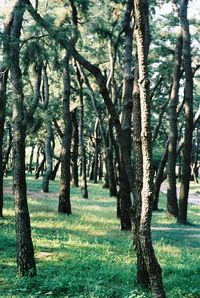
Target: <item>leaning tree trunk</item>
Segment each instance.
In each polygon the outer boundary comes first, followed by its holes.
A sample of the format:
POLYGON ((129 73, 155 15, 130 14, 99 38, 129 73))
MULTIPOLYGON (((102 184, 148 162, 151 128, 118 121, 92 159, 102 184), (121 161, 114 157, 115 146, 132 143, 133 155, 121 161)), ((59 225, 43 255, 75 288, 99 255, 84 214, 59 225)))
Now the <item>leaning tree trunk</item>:
POLYGON ((170 96, 169 105, 169 127, 170 129, 169 134, 168 157, 167 176, 168 180, 167 197, 167 209, 170 215, 177 217, 178 213, 178 206, 176 188, 176 159, 177 155, 176 153, 178 133, 177 128, 177 110, 179 90, 181 74, 181 68, 182 46, 182 35, 180 34, 177 39, 175 54, 174 68, 173 72, 172 85, 170 96))
POLYGON ((25 168, 25 149, 26 127, 24 109, 25 111, 24 102, 24 96, 22 86, 22 77, 19 65, 19 53, 20 45, 19 43, 24 11, 25 8, 21 1, 17 1, 15 5, 12 27, 11 28, 11 37, 13 41, 10 52, 11 66, 10 70, 13 89, 13 161, 13 188, 15 208, 16 235, 17 257, 17 266, 21 275, 27 275, 32 276, 36 274, 36 269, 33 246, 31 236, 30 220, 27 202, 25 168))
POLYGON ((69 52, 66 51, 65 56, 63 60, 64 65, 63 72, 63 82, 64 86, 62 104, 63 122, 64 124, 62 141, 61 160, 61 168, 60 189, 59 198, 58 211, 61 213, 65 213, 69 215, 71 214, 70 190, 70 165, 71 149, 72 127, 72 123, 70 109, 70 72, 69 61, 70 57, 69 52))
POLYGON ((182 169, 182 176, 180 189, 179 204, 179 208, 177 221, 184 224, 187 223, 187 209, 189 189, 191 170, 190 166, 191 158, 192 146, 193 124, 193 76, 191 56, 191 50, 190 46, 191 42, 189 27, 189 24, 187 16, 187 12, 188 0, 182 0, 181 3, 180 16, 181 22, 181 26, 183 38, 183 62, 185 73, 185 81, 184 96, 185 102, 184 106, 185 112, 185 121, 186 119, 185 128, 185 132, 183 148, 182 169))
POLYGON ((148 1, 144 0, 136 0, 134 3, 135 27, 138 60, 139 76, 140 103, 141 107, 141 138, 142 144, 143 166, 143 177, 142 200, 140 226, 139 237, 142 251, 149 277, 149 280, 153 297, 165 297, 165 294, 162 279, 161 269, 155 255, 152 243, 151 234, 151 222, 153 199, 153 172, 152 155, 151 138, 150 115, 149 85, 148 74, 148 66, 147 61, 150 38, 148 16, 148 1))
MULTIPOLYGON (((53 137, 52 124, 50 116, 49 115, 47 122, 47 130, 45 142, 45 147, 46 165, 46 169, 43 176, 42 187, 42 191, 45 192, 49 192, 49 182, 51 177, 52 171, 52 149, 51 142, 53 137)), ((48 112, 47 113, 48 115, 48 112)))

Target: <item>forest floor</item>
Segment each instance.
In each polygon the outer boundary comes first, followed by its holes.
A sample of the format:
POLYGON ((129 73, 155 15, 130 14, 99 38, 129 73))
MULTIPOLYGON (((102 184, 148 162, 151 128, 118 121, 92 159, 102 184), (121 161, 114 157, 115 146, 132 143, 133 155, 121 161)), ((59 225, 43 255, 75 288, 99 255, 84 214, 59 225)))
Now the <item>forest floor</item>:
MULTIPOLYGON (((4 219, 0 221, 0 297, 39 297, 126 298, 146 298, 151 297, 149 292, 139 287, 135 281, 136 271, 136 258, 132 243, 132 237, 131 232, 121 232, 119 222, 116 216, 116 198, 109 198, 107 190, 103 189, 101 183, 94 185, 89 182, 89 200, 81 199, 80 188, 71 188, 72 216, 61 215, 57 213, 58 193, 59 181, 51 182, 49 194, 40 193, 41 180, 36 181, 31 177, 27 177, 28 187, 28 202, 30 211, 33 241, 37 266, 37 276, 33 278, 21 278, 16 275, 15 248, 15 232, 12 187, 12 180, 9 176, 5 181, 5 188, 6 192, 4 206, 4 219)), ((166 213, 166 195, 161 193, 159 205, 160 210, 152 215, 152 234, 155 251, 163 271, 163 276, 167 297, 172 298, 200 298, 200 285, 199 281, 200 269, 200 225, 199 220, 200 206, 189 204, 188 217, 190 224, 186 225, 180 225, 166 213)))

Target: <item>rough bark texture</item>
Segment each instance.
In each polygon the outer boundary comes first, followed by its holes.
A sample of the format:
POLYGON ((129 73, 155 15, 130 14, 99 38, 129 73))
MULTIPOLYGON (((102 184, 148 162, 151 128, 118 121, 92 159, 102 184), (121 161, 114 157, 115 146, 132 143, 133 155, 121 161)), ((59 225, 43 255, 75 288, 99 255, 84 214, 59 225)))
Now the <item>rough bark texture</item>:
POLYGON ((10 51, 11 66, 10 70, 13 89, 13 135, 13 188, 15 208, 16 234, 17 260, 17 266, 19 271, 22 276, 26 275, 30 275, 32 276, 36 274, 36 269, 33 246, 31 236, 30 220, 27 202, 25 171, 25 144, 26 130, 24 110, 24 97, 23 93, 21 71, 19 65, 19 41, 25 7, 22 5, 22 1, 17 1, 15 5, 12 27, 11 28, 11 37, 15 42, 12 43, 12 47, 10 51))
POLYGON ((181 68, 182 46, 182 34, 177 39, 175 54, 174 68, 173 73, 172 85, 169 103, 169 127, 170 129, 169 134, 168 157, 167 176, 168 180, 167 197, 167 209, 170 215, 177 217, 178 213, 178 206, 176 188, 176 171, 175 173, 176 165, 176 151, 178 134, 177 127, 177 111, 179 88, 179 84, 181 76, 181 68))
POLYGON ((140 98, 140 94, 138 82, 138 66, 136 63, 135 68, 134 78, 133 95, 133 138, 134 160, 134 169, 136 174, 135 177, 135 198, 134 203, 132 209, 133 233, 133 237, 134 241, 133 242, 135 246, 137 255, 137 281, 141 284, 145 286, 149 286, 149 279, 147 270, 143 256, 141 247, 139 234, 141 213, 141 203, 142 205, 141 195, 143 179, 143 169, 142 167, 143 163, 141 137, 141 117, 140 98))
MULTIPOLYGON (((127 146, 127 152, 129 156, 127 156, 131 162, 131 146, 132 142, 131 137, 132 113, 132 108, 133 104, 132 99, 133 85, 132 62, 133 38, 132 12, 133 10, 133 2, 129 0, 127 3, 127 7, 125 13, 123 27, 125 35, 125 55, 123 67, 124 76, 123 97, 123 107, 122 118, 121 122, 122 128, 126 137, 125 145, 127 146)), ((120 214, 121 230, 131 230, 131 221, 130 212, 131 204, 130 187, 128 178, 122 154, 121 153, 120 168, 120 180, 119 178, 120 186, 119 192, 120 198, 120 214)))
POLYGON ((191 42, 189 27, 189 23, 187 17, 187 12, 188 0, 182 0, 181 3, 180 16, 181 22, 181 26, 183 38, 183 62, 185 73, 185 81, 184 96, 185 102, 184 106, 186 123, 185 124, 185 132, 183 148, 182 169, 182 177, 181 181, 179 201, 178 222, 185 224, 187 221, 187 210, 188 198, 190 179, 191 170, 190 166, 191 158, 192 146, 193 124, 193 73, 191 63, 191 50, 190 46, 191 42))
POLYGON ((81 180, 82 178, 81 185, 81 190, 83 198, 88 198, 87 182, 86 163, 86 156, 84 140, 83 132, 84 126, 84 111, 83 94, 83 90, 82 85, 83 87, 83 81, 81 77, 81 75, 78 69, 77 70, 77 78, 78 78, 80 97, 79 95, 80 101, 80 115, 79 134, 79 139, 80 151, 82 168, 81 175, 81 180))
POLYGON ((79 134, 78 128, 77 115, 77 108, 72 111, 72 118, 73 132, 72 141, 73 139, 72 148, 72 182, 73 186, 77 187, 79 186, 78 175, 78 152, 79 134))
POLYGON ((49 182, 51 177, 52 171, 52 149, 51 142, 53 137, 52 124, 50 116, 49 116, 47 120, 47 129, 45 143, 45 147, 46 165, 46 169, 43 176, 42 187, 42 191, 45 192, 49 192, 49 182))
POLYGON ((153 199, 153 170, 151 146, 150 110, 149 91, 149 87, 147 63, 150 36, 149 34, 148 11, 148 1, 144 0, 136 0, 134 3, 135 25, 135 29, 137 48, 139 75, 140 104, 141 106, 141 137, 142 143, 143 165, 143 178, 142 199, 142 203, 139 235, 141 247, 143 255, 149 276, 149 280, 153 297, 165 297, 165 294, 162 279, 162 271, 156 258, 152 244, 151 233, 151 222, 153 199))
POLYGON ((58 211, 61 213, 71 214, 70 190, 70 163, 71 149, 72 127, 72 123, 70 111, 69 106, 70 108, 70 78, 69 63, 70 55, 66 50, 65 56, 63 60, 63 83, 64 87, 62 101, 62 114, 64 126, 63 129, 62 145, 61 156, 61 168, 60 189, 59 198, 58 211))

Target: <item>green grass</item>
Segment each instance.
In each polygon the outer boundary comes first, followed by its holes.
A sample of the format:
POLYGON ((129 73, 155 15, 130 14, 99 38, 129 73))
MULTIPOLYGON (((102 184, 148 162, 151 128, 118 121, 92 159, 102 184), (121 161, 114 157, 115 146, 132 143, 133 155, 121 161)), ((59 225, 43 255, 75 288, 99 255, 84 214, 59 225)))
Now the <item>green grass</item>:
MULTIPOLYGON (((38 275, 33 278, 21 278, 16 274, 15 251, 15 238, 13 204, 13 199, 9 195, 5 197, 4 219, 0 221, 0 297, 89 297, 93 298, 104 297, 117 298, 150 297, 150 293, 138 287, 135 281, 136 263, 135 253, 132 247, 132 238, 130 232, 120 232, 119 223, 116 217, 116 198, 108 198, 108 192, 100 185, 89 185, 89 200, 81 199, 80 189, 72 188, 72 216, 58 215, 57 210, 58 197, 57 193, 59 182, 51 182, 51 195, 40 193, 41 180, 36 181, 28 175, 27 179, 28 189, 37 193, 29 193, 28 199, 31 218, 32 232, 38 275)), ((188 217, 191 224, 186 226, 176 224, 175 220, 167 215, 164 210, 166 201, 165 195, 161 195, 161 211, 154 213, 152 226, 154 246, 160 263, 163 269, 163 276, 167 297, 180 298, 184 297, 191 298, 200 297, 200 284, 199 280, 200 272, 200 227, 199 223, 200 207, 190 205, 188 217)), ((11 186, 11 178, 7 177, 5 181, 5 187, 11 186)))

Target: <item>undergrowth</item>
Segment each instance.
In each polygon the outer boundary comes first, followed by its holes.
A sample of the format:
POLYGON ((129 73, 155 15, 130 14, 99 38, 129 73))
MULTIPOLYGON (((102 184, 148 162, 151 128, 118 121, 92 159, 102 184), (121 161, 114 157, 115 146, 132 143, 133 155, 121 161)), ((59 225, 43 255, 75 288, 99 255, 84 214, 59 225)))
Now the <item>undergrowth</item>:
MULTIPOLYGON (((151 297, 149 291, 139 288, 135 280, 136 272, 136 257, 133 249, 131 232, 121 232, 118 219, 116 217, 116 199, 108 196, 107 190, 103 189, 101 184, 95 185, 89 184, 89 200, 81 199, 80 189, 71 188, 72 216, 61 215, 57 214, 58 192, 59 181, 51 182, 51 195, 40 193, 40 181, 35 181, 30 175, 27 179, 29 192, 28 201, 31 217, 32 235, 37 265, 37 276, 33 278, 22 278, 17 275, 15 257, 15 231, 14 222, 13 199, 11 195, 6 195, 4 203, 4 219, 0 221, 0 297, 80 297, 101 298, 106 297, 115 298, 146 298, 151 297)), ((160 211, 153 214, 152 233, 156 254, 163 270, 163 276, 167 297, 174 298, 200 298, 200 255, 199 251, 200 237, 200 227, 199 222, 200 208, 196 206, 190 206, 188 216, 191 225, 184 226, 176 224, 175 220, 167 215, 165 211, 166 197, 162 193, 160 201, 160 211)), ((5 181, 5 186, 11 186, 11 178, 7 177, 5 181)))

